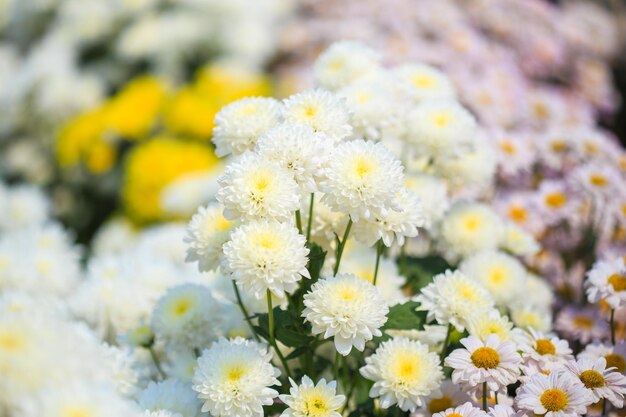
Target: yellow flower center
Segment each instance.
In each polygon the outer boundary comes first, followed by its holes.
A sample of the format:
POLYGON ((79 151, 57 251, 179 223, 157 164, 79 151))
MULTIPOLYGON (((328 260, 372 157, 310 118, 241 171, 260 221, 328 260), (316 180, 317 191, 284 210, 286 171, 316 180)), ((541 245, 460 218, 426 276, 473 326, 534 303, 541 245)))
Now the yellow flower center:
POLYGON ((310 104, 308 105, 306 105, 303 109, 303 114, 308 118, 313 118, 317 113, 317 109, 314 105, 310 104))
POLYGON ((588 330, 592 329, 593 325, 593 320, 587 316, 581 315, 577 315, 573 320, 574 324, 578 327, 583 329, 588 330))
POLYGON ((512 155, 516 154, 516 149, 514 145, 510 142, 508 141, 504 141, 500 143, 500 149, 505 153, 512 155))
POLYGON ((172 308, 173 313, 176 317, 180 317, 184 315, 192 307, 193 303, 194 302, 190 299, 185 297, 180 299, 175 302, 172 308))
POLYGON ((423 74, 418 74, 420 75, 416 75, 413 79, 413 83, 416 87, 423 88, 429 88, 433 87, 435 83, 433 79, 427 75, 423 74))
POLYGON ((62 413, 63 417, 88 417, 92 415, 92 413, 88 410, 84 408, 80 407, 69 407, 71 408, 67 408, 63 414, 62 413))
POLYGON ((626 369, 626 360, 621 355, 614 353, 610 353, 604 356, 604 357, 607 363, 606 367, 608 368, 612 368, 612 367, 616 368, 618 372, 623 373, 626 369))
POLYGON ((354 299, 356 295, 356 292, 351 288, 342 288, 339 292, 339 297, 343 300, 348 301, 354 299))
POLYGON ((557 192, 553 192, 555 193, 550 193, 546 195, 545 200, 546 203, 549 207, 554 208, 558 208, 562 206, 566 203, 567 199, 566 197, 563 193, 557 192))
POLYGON ((620 274, 612 274, 608 279, 608 283, 613 287, 615 291, 619 292, 624 291, 626 290, 626 277, 620 274))
POLYGON ((543 103, 535 103, 532 108, 536 116, 541 119, 544 119, 548 117, 550 113, 547 106, 543 103))
POLYGON ((304 412, 305 416, 311 417, 326 416, 330 410, 330 408, 326 400, 323 396, 318 393, 314 393, 304 400, 305 408, 304 412))
POLYGON ((506 277, 506 271, 502 268, 498 267, 494 267, 491 271, 489 278, 491 282, 497 284, 502 282, 506 277))
POLYGON ((585 142, 584 144, 584 148, 586 152, 590 154, 594 154, 598 152, 599 150, 598 146, 595 143, 591 142, 585 142))
POLYGON ((586 388, 592 389, 601 387, 605 386, 605 380, 602 374, 594 370, 585 370, 579 375, 580 381, 584 384, 586 388))
POLYGON ((450 115, 442 112, 443 113, 437 113, 432 116, 432 120, 437 126, 441 127, 445 127, 450 121, 450 115))
POLYGON ((277 245, 276 237, 274 234, 266 232, 260 232, 256 237, 255 241, 257 245, 265 249, 271 250, 276 249, 277 245))
POLYGON ((229 230, 232 224, 233 223, 220 215, 216 220, 215 226, 213 227, 219 231, 224 231, 229 230))
POLYGON ((358 157, 355 161, 353 167, 354 171, 359 178, 362 179, 371 173, 375 172, 376 168, 375 164, 371 160, 364 157, 358 157))
POLYGON ((395 361, 393 366, 394 372, 397 377, 401 383, 408 383, 416 381, 420 376, 420 363, 416 357, 408 353, 400 353, 395 361))
POLYGON ((564 152, 567 148, 565 141, 559 140, 555 140, 551 142, 551 147, 552 151, 559 153, 564 152))
POLYGON ((364 92, 361 92, 356 95, 356 100, 357 102, 362 104, 366 103, 370 101, 370 95, 364 92))
POLYGON ((451 414, 450 414, 446 417, 464 417, 464 416, 458 413, 453 413, 451 414))
POLYGON ((476 230, 480 227, 481 223, 480 219, 478 217, 474 216, 468 216, 465 220, 463 224, 466 230, 472 232, 476 230))
POLYGON ((0 335, 0 349, 6 351, 11 352, 15 352, 22 349, 25 345, 25 341, 20 337, 18 335, 12 334, 8 332, 2 332, 0 335))
POLYGON ((433 414, 444 411, 447 409, 452 407, 453 405, 452 399, 444 396, 444 397, 436 399, 432 399, 429 404, 428 407, 430 413, 433 414))
POLYGON ((608 184, 608 180, 605 176, 598 174, 592 174, 589 179, 592 185, 599 187, 604 187, 608 184))
POLYGON ((517 206, 512 206, 509 210, 509 217, 513 220, 519 223, 526 221, 528 217, 528 213, 527 212, 523 207, 517 206))
POLYGON ((265 191, 269 186, 271 182, 271 178, 269 174, 270 173, 262 172, 258 172, 253 181, 253 185, 256 190, 256 191, 261 192, 265 191))
POLYGON ((552 342, 550 340, 546 339, 538 339, 536 342, 536 346, 535 348, 536 352, 542 355, 550 354, 553 355, 556 353, 556 348, 552 342))
POLYGON ((544 408, 548 411, 554 412, 562 410, 567 406, 568 402, 568 398, 565 392, 559 389, 553 388, 547 390, 541 395, 540 400, 544 408))
POLYGON ((488 369, 493 369, 497 367, 500 362, 500 357, 497 351, 490 347, 480 347, 474 351, 471 355, 471 359, 474 365, 479 368, 488 369))

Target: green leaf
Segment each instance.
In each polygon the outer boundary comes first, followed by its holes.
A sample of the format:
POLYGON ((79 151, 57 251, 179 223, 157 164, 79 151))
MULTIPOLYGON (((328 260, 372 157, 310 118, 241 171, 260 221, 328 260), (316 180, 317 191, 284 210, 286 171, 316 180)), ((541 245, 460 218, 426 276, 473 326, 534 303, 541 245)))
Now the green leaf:
POLYGON ((429 256, 425 257, 401 257, 398 262, 400 271, 400 273, 407 278, 407 282, 406 286, 411 289, 413 293, 417 293, 422 288, 430 283, 435 275, 442 273, 447 269, 451 269, 451 265, 442 257, 438 256, 429 256))
POLYGON ((308 351, 311 349, 307 346, 302 346, 293 350, 290 354, 286 356, 286 359, 289 360, 299 357, 303 355, 308 351))
POLYGON ((420 302, 410 301, 403 304, 398 304, 391 307, 387 316, 388 319, 382 329, 407 330, 423 330, 426 319, 427 311, 417 311, 416 308, 420 306, 420 302))

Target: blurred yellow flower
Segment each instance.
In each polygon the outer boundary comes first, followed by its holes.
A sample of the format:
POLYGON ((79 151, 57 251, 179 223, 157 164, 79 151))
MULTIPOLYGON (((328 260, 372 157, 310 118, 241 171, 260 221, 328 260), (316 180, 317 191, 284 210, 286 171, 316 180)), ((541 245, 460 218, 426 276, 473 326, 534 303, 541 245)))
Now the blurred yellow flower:
POLYGON ((238 66, 225 64, 213 64, 200 69, 196 77, 196 86, 199 92, 211 97, 217 105, 219 107, 244 97, 253 96, 269 96, 272 92, 272 85, 271 80, 267 75, 238 66))
POLYGON ((192 87, 182 87, 172 98, 167 106, 165 113, 165 124, 168 131, 175 134, 186 135, 203 138, 210 138, 213 130, 213 120, 216 113, 219 108, 211 98, 192 87))
POLYGON ((219 168, 221 162, 215 155, 211 147, 202 143, 183 140, 165 136, 160 136, 138 145, 130 151, 125 162, 125 171, 121 194, 122 201, 127 214, 135 223, 145 223, 163 220, 166 216, 160 205, 161 191, 169 184, 184 175, 195 172, 209 171, 219 168))

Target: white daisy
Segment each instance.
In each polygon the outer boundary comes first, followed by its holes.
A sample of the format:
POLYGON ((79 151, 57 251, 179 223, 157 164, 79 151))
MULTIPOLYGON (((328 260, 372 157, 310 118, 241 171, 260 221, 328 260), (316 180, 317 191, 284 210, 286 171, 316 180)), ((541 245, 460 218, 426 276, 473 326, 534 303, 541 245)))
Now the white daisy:
POLYGON ((575 186, 588 196, 596 200, 600 200, 595 204, 603 204, 600 202, 609 202, 619 191, 619 187, 622 181, 619 171, 612 166, 605 163, 595 162, 590 162, 576 168, 570 175, 575 186))
POLYGON ((325 172, 326 177, 319 186, 325 194, 322 199, 331 209, 350 215, 353 221, 357 222, 362 218, 373 218, 377 216, 386 217, 391 210, 398 209, 396 198, 397 190, 401 189, 403 184, 403 169, 401 164, 383 144, 355 140, 338 145, 332 154, 325 172))
POLYGON ((336 381, 327 382, 323 378, 316 384, 305 374, 302 378, 302 384, 299 386, 294 380, 290 379, 291 387, 288 395, 279 395, 279 399, 289 407, 280 415, 284 417, 342 417, 338 410, 344 402, 346 397, 343 395, 336 395, 336 381))
POLYGON ((239 100, 224 106, 215 117, 215 126, 212 140, 216 147, 216 154, 221 157, 231 154, 238 155, 242 154, 246 151, 253 149, 258 138, 268 130, 279 123, 281 119, 282 104, 273 98, 254 97, 239 100))
POLYGON ((598 309, 594 306, 590 306, 582 308, 567 306, 559 311, 555 323, 555 330, 565 337, 571 340, 576 340, 586 345, 590 342, 604 339, 609 333, 609 328, 606 321, 600 315, 598 309))
POLYGON ((299 234, 296 228, 289 224, 264 219, 244 224, 233 231, 230 240, 223 245, 224 255, 222 265, 225 271, 230 272, 234 280, 258 299, 264 298, 268 290, 278 297, 283 298, 286 293, 291 293, 297 289, 297 283, 303 277, 311 278, 307 268, 309 250, 305 246, 305 237, 299 234))
POLYGON ((260 155, 249 152, 232 162, 226 167, 225 174, 218 180, 220 185, 217 195, 217 200, 225 207, 224 214, 227 219, 267 217, 279 220, 291 219, 294 212, 300 208, 299 193, 299 188, 290 171, 280 166, 277 162, 269 161, 260 155))
POLYGON ((601 300, 605 300, 613 309, 617 309, 626 306, 626 265, 623 257, 619 257, 612 260, 600 261, 596 262, 587 274, 586 291, 589 302, 595 303, 601 300))
POLYGON ((299 93, 291 96, 284 100, 284 120, 291 123, 304 124, 311 126, 314 131, 322 133, 335 140, 342 139, 351 135, 352 131, 352 127, 349 123, 350 115, 345 101, 342 97, 321 89, 315 89, 299 93))
POLYGON ((516 400, 518 408, 549 417, 577 417, 586 413, 587 407, 592 402, 591 397, 581 383, 577 380, 567 375, 560 373, 554 372, 549 375, 539 374, 534 375, 525 383, 520 388, 516 400))
POLYGON ((464 330, 468 324, 467 320, 474 314, 491 310, 494 306, 494 302, 488 291, 477 282, 469 278, 459 271, 446 270, 444 274, 438 274, 433 278, 433 282, 422 288, 421 293, 414 298, 421 303, 419 309, 428 311, 427 317, 429 321, 435 320, 440 324, 451 324, 460 331, 464 330))
POLYGON ((616 408, 621 409, 624 405, 624 396, 626 393, 626 377, 613 368, 607 368, 607 360, 601 357, 595 360, 588 358, 582 358, 575 361, 569 361, 565 366, 565 372, 570 373, 573 377, 578 378, 591 395, 594 403, 599 401, 605 399, 612 403, 616 408))
POLYGON ((535 200, 539 211, 543 217, 545 222, 549 224, 555 224, 571 215, 575 208, 575 202, 572 195, 568 191, 564 182, 556 180, 544 180, 540 185, 535 195, 535 200))
POLYGON ((222 339, 212 345, 210 349, 204 350, 198 361, 193 380, 193 388, 204 403, 201 410, 216 416, 236 415, 242 417, 264 417, 263 406, 272 404, 274 399, 278 396, 278 391, 269 387, 280 384, 277 378, 280 374, 280 370, 271 365, 272 354, 263 346, 251 341, 240 338, 230 340, 222 339))
POLYGON ((475 407, 470 401, 464 404, 455 408, 450 408, 442 412, 434 414, 433 417, 485 417, 488 415, 484 411, 479 408, 475 407))
POLYGON ((362 376, 374 382, 369 394, 373 398, 380 398, 380 406, 387 409, 396 403, 404 411, 414 411, 424 403, 424 397, 438 394, 443 375, 438 356, 434 353, 429 351, 428 346, 418 341, 413 341, 400 337, 383 342, 372 355, 365 358, 365 365, 359 370, 362 376))
POLYGON ((198 262, 198 269, 202 272, 211 271, 218 268, 222 254, 222 245, 227 241, 235 223, 226 219, 223 215, 223 207, 216 203, 212 203, 206 206, 198 208, 198 212, 194 214, 187 228, 187 232, 184 241, 188 244, 186 262, 198 262))
POLYGON ((151 381, 145 390, 139 394, 138 400, 139 406, 148 411, 166 410, 171 412, 180 414, 183 417, 200 417, 201 402, 197 397, 191 386, 176 379, 168 379, 156 383, 151 381))
POLYGON ((363 44, 354 41, 344 40, 332 44, 323 52, 319 56, 314 64, 313 71, 315 82, 320 86, 331 91, 335 91, 352 83, 358 79, 372 73, 380 68, 380 57, 377 52, 363 44))
POLYGON ((425 399, 423 408, 417 410, 412 416, 415 417, 431 417, 436 413, 446 411, 447 409, 459 406, 469 401, 469 397, 459 384, 455 384, 449 380, 444 380, 441 385, 440 389, 440 393, 430 395, 425 399))
POLYGON ((445 359, 445 365, 453 368, 452 379, 453 383, 460 383, 472 388, 486 382, 489 389, 496 392, 502 388, 517 381, 520 374, 521 357, 517 352, 514 342, 501 342, 497 335, 491 334, 484 343, 476 337, 470 336, 460 340, 465 349, 455 349, 445 359))
POLYGON ((313 284, 312 288, 304 297, 305 308, 302 313, 302 317, 312 325, 312 334, 322 334, 325 339, 333 337, 335 346, 338 352, 344 356, 348 355, 353 347, 362 352, 366 342, 383 333, 379 330, 387 320, 388 307, 377 288, 368 282, 351 274, 338 274, 338 275, 320 280, 313 284))
POLYGON ((626 373, 626 342, 620 342, 614 346, 606 344, 594 343, 587 345, 582 352, 579 352, 578 359, 588 358, 594 360, 594 361, 599 358, 603 358, 607 361, 606 368, 615 368, 615 370, 623 374, 626 373))
POLYGON ((529 332, 523 331, 517 331, 515 339, 524 361, 523 371, 527 375, 532 375, 538 372, 546 371, 550 371, 565 364, 569 360, 573 359, 572 351, 566 341, 553 336, 549 336, 531 329, 529 332))
POLYGON ((449 78, 442 72, 434 67, 423 64, 407 64, 396 67, 392 71, 393 75, 397 77, 411 98, 417 102, 435 99, 454 99, 456 95, 455 89, 449 78))

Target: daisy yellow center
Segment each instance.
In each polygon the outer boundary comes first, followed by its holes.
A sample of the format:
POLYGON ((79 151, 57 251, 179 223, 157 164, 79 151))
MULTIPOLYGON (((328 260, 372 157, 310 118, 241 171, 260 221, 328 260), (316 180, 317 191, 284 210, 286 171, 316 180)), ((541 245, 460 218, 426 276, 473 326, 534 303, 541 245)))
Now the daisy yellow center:
POLYGON ((504 141, 500 143, 500 149, 504 152, 510 155, 512 155, 516 154, 516 150, 515 146, 510 142, 508 141, 504 141))
POLYGON ((593 370, 584 370, 579 376, 580 380, 585 386, 585 387, 590 389, 599 388, 605 386, 605 380, 603 376, 600 372, 593 370))
POLYGON ((614 353, 610 353, 604 356, 604 357, 607 363, 605 367, 609 368, 613 367, 617 369, 618 372, 624 372, 626 369, 626 362, 625 358, 618 354, 614 353))
POLYGON ((546 195, 545 200, 546 203, 549 207, 554 208, 558 208, 562 206, 566 203, 567 199, 565 195, 562 193, 558 192, 554 192, 546 195))
POLYGON ((598 152, 598 147, 595 143, 589 142, 585 142, 584 144, 584 148, 586 152, 590 154, 594 154, 598 152))
POLYGON ((546 339, 538 339, 536 342, 536 346, 535 348, 536 352, 540 354, 541 355, 545 355, 549 354, 554 355, 556 352, 556 348, 552 342, 550 340, 546 339))
POLYGON ((172 310, 173 314, 177 317, 181 317, 187 313, 194 303, 192 299, 185 297, 183 297, 177 300, 176 300, 172 306, 172 310))
POLYGON ((453 407, 453 402, 451 398, 445 396, 437 399, 432 399, 429 404, 428 407, 430 413, 433 414, 444 411, 449 408, 453 407))
POLYGON ((416 87, 423 88, 430 88, 434 86, 434 80, 430 77, 426 75, 422 74, 418 74, 420 75, 416 75, 413 79, 413 83, 416 87))
POLYGON ((496 350, 490 347, 480 347, 474 351, 471 355, 471 359, 474 365, 479 368, 488 369, 494 369, 499 365, 500 361, 500 356, 496 350))
POLYGON ((447 417, 464 417, 464 416, 458 413, 454 413, 447 415, 447 417))
POLYGON ((418 358, 408 353, 399 353, 393 364, 393 372, 400 383, 410 383, 419 379, 421 375, 421 368, 418 358))
POLYGON ((618 292, 625 291, 626 289, 626 278, 624 275, 618 274, 612 274, 608 279, 608 283, 612 286, 614 290, 618 292))
POLYGON ((471 232, 475 231, 479 228, 481 224, 481 220, 476 216, 468 216, 464 219, 463 226, 464 226, 466 230, 471 232))
POLYGON ((552 388, 543 392, 540 398, 540 402, 547 411, 556 412, 565 409, 568 403, 568 398, 565 392, 559 389, 552 388))
POLYGON ((437 113, 432 116, 432 121, 439 127, 444 127, 449 123, 451 118, 449 114, 441 112, 442 113, 437 113))
POLYGON ((314 392, 307 396, 304 401, 304 406, 305 410, 304 415, 308 417, 317 417, 326 416, 331 409, 325 397, 318 392, 314 392))
POLYGON ((551 143, 551 148, 554 152, 558 152, 559 153, 564 152, 567 148, 567 146, 565 142, 564 141, 556 140, 551 143))
POLYGON ((236 365, 227 370, 227 380, 230 382, 237 382, 244 376, 245 372, 245 370, 241 367, 236 365))
POLYGON ((526 210, 522 207, 516 206, 514 206, 509 209, 509 217, 513 220, 517 222, 523 222, 527 220, 528 214, 526 210))
POLYGON ((593 320, 590 318, 586 316, 582 315, 577 315, 573 320, 574 323, 577 327, 582 328, 588 330, 592 328, 593 326, 593 320))
POLYGON ((538 118, 543 119, 547 118, 549 116, 549 112, 548 108, 545 104, 541 103, 535 103, 533 106, 533 110, 535 114, 538 118))
POLYGON ((353 166, 354 172, 358 178, 363 179, 368 175, 376 171, 376 165, 373 160, 369 159, 365 157, 357 157, 355 161, 353 166))
POLYGON ((10 332, 0 332, 0 350, 11 352, 15 352, 22 349, 25 345, 25 342, 19 335, 13 334, 10 332))
POLYGON ((598 174, 592 174, 589 179, 592 185, 599 187, 604 187, 608 184, 608 180, 605 176, 598 174))
POLYGON ((85 408, 81 407, 69 407, 71 408, 67 408, 63 414, 62 413, 63 417, 89 417, 93 414, 90 411, 85 408))

